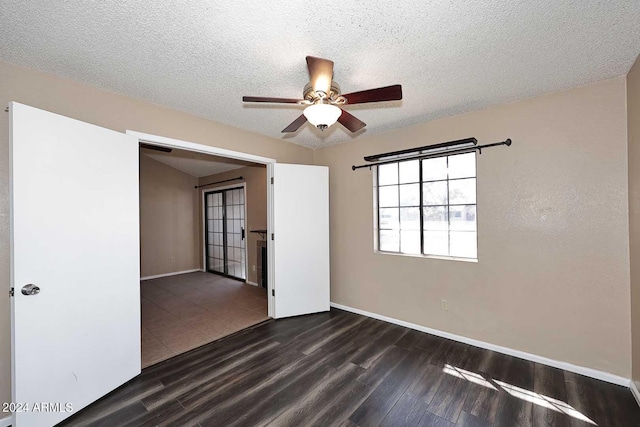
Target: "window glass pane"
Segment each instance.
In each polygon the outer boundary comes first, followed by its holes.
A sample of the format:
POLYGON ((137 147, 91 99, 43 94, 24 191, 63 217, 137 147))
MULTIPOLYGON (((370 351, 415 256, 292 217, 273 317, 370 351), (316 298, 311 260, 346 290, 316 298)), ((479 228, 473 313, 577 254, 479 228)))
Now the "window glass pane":
POLYGON ((423 181, 440 180, 447 179, 447 162, 446 157, 439 157, 441 158, 426 159, 422 160, 423 176, 423 181))
POLYGON ((398 183, 398 163, 391 163, 393 164, 382 165, 378 166, 378 185, 389 185, 398 183))
POLYGON ((447 207, 427 207, 423 208, 424 222, 424 230, 429 231, 444 230, 444 231, 448 230, 447 207))
POLYGON ((468 205, 466 206, 451 206, 449 209, 449 217, 451 230, 476 231, 476 205, 468 205))
POLYGON ((399 186, 400 190, 400 206, 419 206, 420 202, 419 197, 419 192, 420 184, 407 184, 399 186))
POLYGON ((449 204, 476 204, 476 182, 475 177, 471 179, 465 179, 449 181, 449 204))
POLYGON ((451 240, 451 256, 470 258, 477 258, 477 248, 476 237, 477 233, 473 232, 457 231, 452 231, 450 236, 451 240))
POLYGON ((398 206, 399 201, 398 198, 398 186, 390 186, 386 187, 379 187, 379 206, 382 207, 398 206))
POLYGON ((420 230, 420 209, 416 207, 417 208, 400 208, 400 228, 403 230, 420 230))
POLYGON ((420 254, 420 231, 416 230, 401 230, 401 252, 409 254, 420 254))
POLYGON ((470 153, 452 156, 449 157, 448 162, 449 179, 458 178, 476 177, 476 164, 475 151, 474 153, 470 153))
POLYGON ((379 211, 379 229, 399 229, 399 208, 381 208, 379 211))
POLYGON ((448 231, 424 231, 424 254, 431 255, 448 255, 448 231))
POLYGON ((477 259, 476 178, 476 153, 467 154, 378 166, 378 178, 380 186, 378 190, 379 206, 379 250, 412 254, 436 255, 477 259), (422 172, 422 183, 417 182, 420 178, 422 172), (422 232, 423 247, 421 248, 421 236, 422 232))
POLYGON ((423 184, 423 205, 447 205, 447 181, 439 181, 437 182, 429 182, 423 184))
POLYGON ((381 230, 379 237, 380 241, 379 242, 380 251, 399 252, 399 231, 395 230, 381 230))
POLYGON ((415 183, 419 182, 419 162, 417 159, 412 161, 399 162, 399 169, 400 183, 415 183))

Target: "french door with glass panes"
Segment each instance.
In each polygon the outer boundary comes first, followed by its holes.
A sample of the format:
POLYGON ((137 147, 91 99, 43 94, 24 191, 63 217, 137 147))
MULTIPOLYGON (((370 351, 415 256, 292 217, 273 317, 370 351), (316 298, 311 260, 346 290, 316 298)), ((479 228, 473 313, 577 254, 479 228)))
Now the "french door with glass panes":
POLYGON ((246 249, 245 228, 245 198, 244 187, 207 192, 205 194, 205 208, 206 264, 207 271, 246 281, 246 249))

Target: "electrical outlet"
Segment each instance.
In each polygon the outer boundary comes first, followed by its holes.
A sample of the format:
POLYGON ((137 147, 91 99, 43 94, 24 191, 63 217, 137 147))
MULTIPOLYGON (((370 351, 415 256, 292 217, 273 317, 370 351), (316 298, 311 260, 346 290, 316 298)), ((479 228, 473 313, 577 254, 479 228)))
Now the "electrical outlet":
POLYGON ((446 299, 441 299, 441 310, 444 311, 448 311, 448 303, 446 299))

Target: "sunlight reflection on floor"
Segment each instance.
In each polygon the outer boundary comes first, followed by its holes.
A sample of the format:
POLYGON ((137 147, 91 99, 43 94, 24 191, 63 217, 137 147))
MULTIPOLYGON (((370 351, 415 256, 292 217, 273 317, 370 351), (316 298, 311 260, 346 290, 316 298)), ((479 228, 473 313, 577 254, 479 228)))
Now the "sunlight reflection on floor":
POLYGON ((444 373, 458 377, 494 390, 498 390, 491 381, 498 385, 510 395, 517 398, 528 401, 535 404, 570 416, 576 419, 595 425, 596 423, 574 408, 565 402, 522 388, 494 379, 488 380, 480 374, 469 371, 447 364, 443 369, 444 373))

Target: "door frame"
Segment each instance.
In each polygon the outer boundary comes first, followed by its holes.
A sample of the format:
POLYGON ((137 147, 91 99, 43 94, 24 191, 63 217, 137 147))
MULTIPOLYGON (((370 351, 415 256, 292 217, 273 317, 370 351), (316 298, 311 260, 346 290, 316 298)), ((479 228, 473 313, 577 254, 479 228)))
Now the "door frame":
MULTIPOLYGON (((202 211, 202 221, 203 239, 202 243, 203 257, 203 270, 207 272, 207 255, 206 216, 206 202, 205 195, 210 192, 223 191, 230 189, 236 189, 242 187, 244 194, 244 216, 245 236, 246 240, 245 247, 245 283, 249 284, 248 243, 249 230, 247 230, 247 198, 246 181, 238 184, 231 184, 217 187, 205 188, 201 189, 202 211)), ((234 279, 242 280, 237 278, 231 277, 234 279)))
POLYGON ((131 130, 126 130, 126 134, 138 138, 139 142, 162 147, 171 148, 207 154, 239 160, 247 161, 266 165, 267 171, 267 256, 268 279, 267 293, 268 303, 268 317, 275 318, 274 284, 274 270, 275 264, 273 239, 269 239, 269 236, 273 237, 274 216, 273 187, 271 184, 273 178, 275 159, 255 155, 197 143, 160 136, 131 130))

